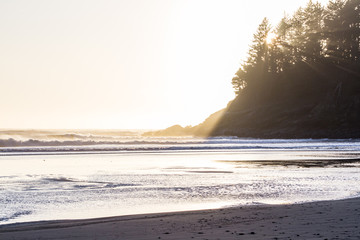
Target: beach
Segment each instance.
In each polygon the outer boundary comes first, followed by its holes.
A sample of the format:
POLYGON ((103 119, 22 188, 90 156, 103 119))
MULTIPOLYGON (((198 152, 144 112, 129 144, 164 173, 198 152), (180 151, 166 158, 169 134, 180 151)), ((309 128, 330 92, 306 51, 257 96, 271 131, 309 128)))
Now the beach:
POLYGON ((360 239, 360 197, 342 200, 316 202, 300 204, 280 205, 257 205, 207 210, 153 214, 132 215, 126 216, 90 219, 61 221, 35 222, 20 224, 6 225, 0 226, 0 240, 12 239, 103 239, 107 240, 114 239, 330 239, 360 239))
MULTIPOLYGON (((0 239, 190 239, 360 239, 360 197, 360 159, 360 142, 356 140, 301 139, 303 140, 216 138, 203 139, 191 138, 166 138, 162 139, 125 136, 110 144, 83 145, 82 139, 70 146, 11 146, 1 148, 0 161, 4 167, 0 169, 0 239)), ((90 139, 100 138, 91 135, 90 139)), ((22 143, 14 141, 13 145, 22 143)))

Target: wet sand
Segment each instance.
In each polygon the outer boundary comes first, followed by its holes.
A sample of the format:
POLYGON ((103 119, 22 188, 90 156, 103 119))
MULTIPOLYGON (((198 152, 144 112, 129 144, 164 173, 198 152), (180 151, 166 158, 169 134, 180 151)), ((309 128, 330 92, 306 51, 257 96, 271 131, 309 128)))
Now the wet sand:
POLYGON ((211 239, 329 239, 360 239, 360 198, 353 198, 344 200, 319 202, 289 205, 265 205, 238 207, 221 209, 181 212, 137 215, 81 220, 38 222, 14 225, 0 226, 0 240, 15 239, 74 239, 78 240, 93 239, 211 239))

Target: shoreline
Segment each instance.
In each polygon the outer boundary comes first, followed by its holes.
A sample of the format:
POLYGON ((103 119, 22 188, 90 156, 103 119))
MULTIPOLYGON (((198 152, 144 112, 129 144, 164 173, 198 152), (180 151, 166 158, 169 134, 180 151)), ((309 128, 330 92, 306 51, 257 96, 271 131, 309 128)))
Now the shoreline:
POLYGON ((205 210, 148 214, 121 216, 89 219, 46 221, 0 225, 0 239, 81 239, 124 239, 360 239, 360 197, 341 200, 326 201, 286 205, 256 205, 205 210))

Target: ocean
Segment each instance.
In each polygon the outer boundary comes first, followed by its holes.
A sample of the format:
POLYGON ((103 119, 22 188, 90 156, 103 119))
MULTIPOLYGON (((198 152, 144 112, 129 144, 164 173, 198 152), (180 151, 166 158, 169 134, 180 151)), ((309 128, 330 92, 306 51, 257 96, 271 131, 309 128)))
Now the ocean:
POLYGON ((265 204, 286 204, 350 198, 360 196, 360 140, 354 139, 341 140, 325 139, 245 139, 233 137, 200 138, 190 137, 143 137, 141 130, 0 130, 0 224, 8 224, 51 220, 92 218, 136 214, 205 209, 244 205, 265 204))

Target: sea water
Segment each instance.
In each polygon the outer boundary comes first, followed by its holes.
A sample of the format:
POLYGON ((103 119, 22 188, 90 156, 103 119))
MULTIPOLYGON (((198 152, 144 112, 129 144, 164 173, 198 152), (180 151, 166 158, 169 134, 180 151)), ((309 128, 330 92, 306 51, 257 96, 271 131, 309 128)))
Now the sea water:
POLYGON ((357 161, 360 153, 360 141, 356 140, 303 139, 299 140, 276 140, 228 138, 154 137, 142 137, 140 131, 118 132, 22 131, 8 131, 2 133, 0 141, 0 224, 7 224, 34 221, 89 218, 122 215, 203 209, 242 205, 265 204, 282 204, 341 199, 360 196, 360 165, 357 161))

